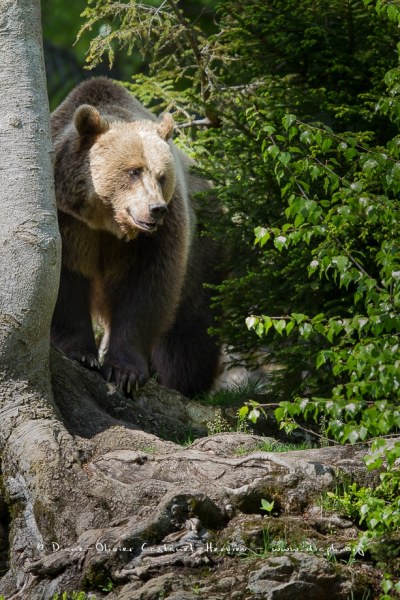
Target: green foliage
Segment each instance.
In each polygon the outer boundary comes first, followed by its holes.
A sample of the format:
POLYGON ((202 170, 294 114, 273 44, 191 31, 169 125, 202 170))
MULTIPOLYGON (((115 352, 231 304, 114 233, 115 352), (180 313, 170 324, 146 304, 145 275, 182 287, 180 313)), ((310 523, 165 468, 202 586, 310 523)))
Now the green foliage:
POLYGON ((391 443, 379 438, 372 444, 372 453, 364 459, 369 469, 383 468, 379 475, 380 481, 379 485, 373 490, 362 488, 355 490, 355 496, 360 524, 365 524, 367 531, 361 538, 359 542, 359 547, 363 548, 368 546, 369 541, 378 535, 382 535, 400 530, 400 471, 399 467, 400 451, 400 442, 391 443))
POLYGON ((385 574, 384 577, 382 584, 382 589, 385 593, 380 598, 380 600, 391 600, 393 597, 393 595, 387 593, 390 592, 394 592, 398 595, 394 597, 397 597, 400 592, 400 582, 397 582, 393 581, 389 574, 385 574))
POLYGON ((109 592, 113 590, 115 586, 113 582, 109 577, 107 581, 100 589, 104 592, 109 592))
MULTIPOLYGON (((95 600, 96 597, 92 594, 88 595, 84 592, 60 592, 62 593, 57 593, 53 596, 52 600, 95 600)), ((0 600, 2 600, 2 598, 0 598, 0 600)))
POLYGON ((316 368, 333 377, 336 383, 326 397, 298 398, 295 404, 284 402, 275 414, 281 420, 301 414, 316 417, 322 412, 329 417, 327 431, 341 442, 362 440, 396 430, 400 424, 400 414, 398 405, 400 381, 398 376, 400 364, 398 337, 400 326, 399 204, 397 197, 400 187, 397 172, 400 168, 397 138, 390 140, 385 147, 373 147, 365 142, 371 134, 333 134, 329 128, 304 125, 292 115, 286 115, 283 120, 285 142, 300 146, 305 139, 310 151, 307 156, 304 148, 289 159, 276 156, 278 175, 286 183, 280 193, 287 198, 286 221, 280 228, 256 227, 256 242, 261 248, 271 243, 282 253, 296 251, 299 246, 310 248, 310 259, 304 269, 310 281, 310 290, 322 280, 330 281, 338 290, 342 290, 346 303, 336 303, 334 316, 326 310, 311 316, 296 312, 278 317, 252 316, 247 318, 248 327, 255 330, 258 336, 264 337, 271 331, 280 336, 296 333, 305 343, 321 349, 316 353, 316 368), (289 176, 285 175, 287 159, 290 170, 289 176))
POLYGON ((265 412, 258 402, 251 400, 247 400, 244 404, 238 411, 239 420, 243 421, 246 419, 250 420, 252 423, 256 423, 259 417, 263 413, 265 416, 265 412))

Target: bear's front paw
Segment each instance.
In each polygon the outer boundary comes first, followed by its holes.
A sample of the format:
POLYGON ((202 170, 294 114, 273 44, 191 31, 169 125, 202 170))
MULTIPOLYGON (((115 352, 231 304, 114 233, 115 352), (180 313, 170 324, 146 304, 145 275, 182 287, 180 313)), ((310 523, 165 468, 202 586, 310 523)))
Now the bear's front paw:
POLYGON ((117 387, 129 394, 135 390, 137 390, 147 382, 149 378, 149 372, 145 363, 140 359, 131 362, 114 361, 110 359, 106 359, 103 364, 101 370, 104 376, 107 381, 114 381, 117 387))
POLYGON ((66 352, 66 355, 70 358, 80 363, 87 368, 96 370, 100 370, 100 364, 97 356, 93 353, 87 351, 75 350, 66 352))

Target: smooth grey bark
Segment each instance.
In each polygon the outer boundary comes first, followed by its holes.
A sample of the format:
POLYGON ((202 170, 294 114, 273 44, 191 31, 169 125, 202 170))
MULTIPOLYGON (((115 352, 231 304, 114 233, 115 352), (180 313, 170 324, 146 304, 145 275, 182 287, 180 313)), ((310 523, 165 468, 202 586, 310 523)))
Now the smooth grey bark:
POLYGON ((0 0, 0 80, 1 84, 0 105, 0 198, 2 213, 0 228, 0 281, 0 361, 1 375, 34 387, 43 386, 43 391, 48 393, 49 371, 49 321, 57 294, 60 254, 60 241, 57 224, 52 169, 52 150, 49 126, 49 110, 47 97, 41 34, 39 0, 0 0))
POLYGON ((21 448, 27 435, 35 437, 42 427, 41 419, 52 418, 49 370, 49 321, 57 294, 60 253, 60 242, 57 225, 52 170, 52 152, 41 34, 39 0, 0 0, 0 198, 2 216, 0 230, 0 407, 1 414, 0 449, 7 442, 8 448, 16 441, 21 448))
MULTIPOLYGON (((36 498, 45 495, 48 477, 40 476, 40 465, 46 464, 50 475, 57 472, 61 458, 58 434, 62 431, 56 419, 52 399, 49 364, 49 335, 50 321, 57 293, 60 263, 60 241, 57 224, 52 169, 52 151, 42 43, 39 0, 0 0, 0 201, 2 217, 0 227, 0 445, 4 491, 11 505, 19 507, 19 516, 13 520, 11 535, 11 563, 21 554, 20 549, 36 543, 41 537, 33 513, 36 498)), ((24 575, 19 574, 16 561, 13 566, 19 585, 23 583, 24 575)))

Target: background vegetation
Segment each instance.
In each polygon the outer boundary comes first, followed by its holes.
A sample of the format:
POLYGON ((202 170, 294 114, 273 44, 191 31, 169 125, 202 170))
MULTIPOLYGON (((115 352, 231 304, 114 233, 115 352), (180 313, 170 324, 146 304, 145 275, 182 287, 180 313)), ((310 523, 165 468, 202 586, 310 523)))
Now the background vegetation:
MULTIPOLYGON (((217 239, 229 250, 226 266, 231 276, 216 290, 215 304, 222 309, 218 329, 222 342, 250 365, 262 355, 264 362, 280 366, 271 373, 271 397, 282 402, 275 415, 288 430, 294 429, 298 415, 324 423, 324 434, 341 443, 357 443, 378 437, 367 463, 372 468, 380 468, 381 483, 376 491, 352 490, 359 523, 366 531, 359 544, 366 545, 374 535, 392 535, 400 526, 399 471, 400 444, 384 441, 399 428, 400 353, 399 348, 400 320, 400 138, 398 134, 400 111, 399 27, 400 7, 399 1, 343 0, 333 3, 328 0, 224 0, 195 3, 166 0, 152 3, 93 0, 85 10, 82 34, 92 36, 87 61, 97 67, 104 57, 117 66, 131 91, 157 111, 167 110, 175 114, 180 144, 195 156, 200 172, 214 182, 216 201, 225 208, 222 217, 207 224, 217 239)), ((390 595, 397 585, 389 578, 384 591, 390 595)), ((399 564, 391 563, 392 573, 399 576, 399 564)))

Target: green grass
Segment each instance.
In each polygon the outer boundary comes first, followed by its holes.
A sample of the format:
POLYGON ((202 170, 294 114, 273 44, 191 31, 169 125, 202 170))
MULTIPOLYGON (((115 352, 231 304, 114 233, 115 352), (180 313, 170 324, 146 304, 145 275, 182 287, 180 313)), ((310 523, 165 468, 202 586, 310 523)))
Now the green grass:
POLYGON ((260 445, 259 451, 268 452, 284 452, 300 450, 305 450, 312 449, 313 445, 307 442, 293 443, 289 443, 272 440, 268 439, 261 447, 260 445))
POLYGON ((236 406, 241 404, 254 396, 258 396, 265 395, 268 390, 268 383, 262 379, 257 380, 249 380, 243 384, 233 384, 229 387, 218 390, 212 393, 205 393, 200 395, 195 399, 202 403, 214 406, 236 406))
POLYGON ((275 453, 301 450, 306 450, 314 448, 312 445, 306 442, 296 443, 286 443, 271 439, 267 439, 266 441, 255 448, 250 450, 246 447, 238 448, 235 452, 235 456, 241 456, 255 452, 277 452, 275 453))

